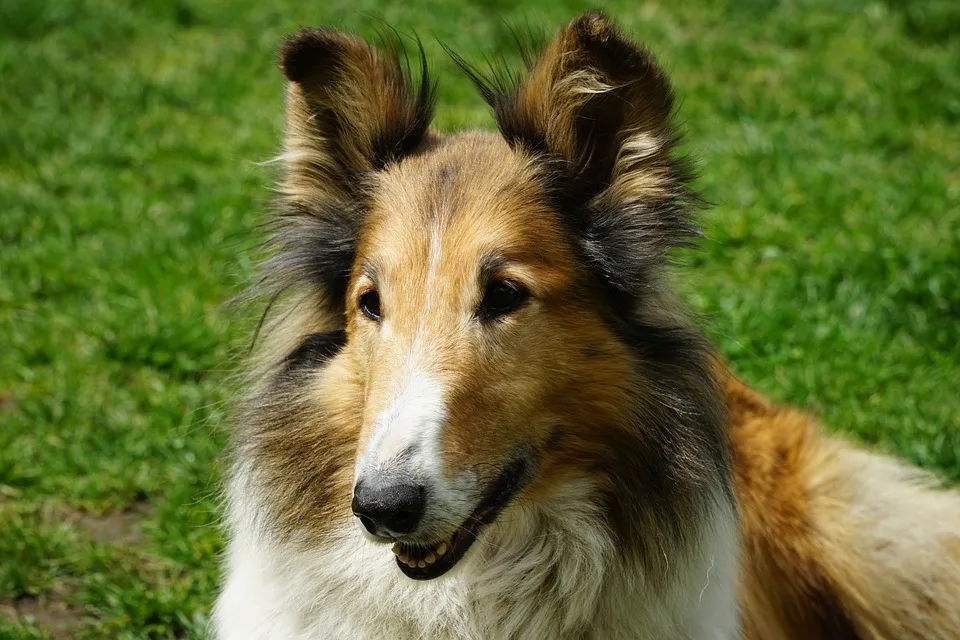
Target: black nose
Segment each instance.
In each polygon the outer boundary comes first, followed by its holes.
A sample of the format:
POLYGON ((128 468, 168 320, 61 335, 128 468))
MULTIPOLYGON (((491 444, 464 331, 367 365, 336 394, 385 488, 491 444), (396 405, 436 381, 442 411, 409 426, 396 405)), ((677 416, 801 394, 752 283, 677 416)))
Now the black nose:
POLYGON ((425 491, 423 486, 418 484, 389 482, 381 483, 360 480, 355 486, 352 510, 369 532, 375 535, 386 536, 407 534, 413 532, 423 515, 425 507, 425 491))

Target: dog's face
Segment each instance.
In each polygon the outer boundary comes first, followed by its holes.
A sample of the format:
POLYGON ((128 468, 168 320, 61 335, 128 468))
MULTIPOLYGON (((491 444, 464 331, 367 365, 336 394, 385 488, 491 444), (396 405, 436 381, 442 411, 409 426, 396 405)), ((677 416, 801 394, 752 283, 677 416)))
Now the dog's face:
POLYGON ((578 266, 576 252, 559 216, 547 203, 537 176, 537 165, 496 137, 467 136, 438 143, 433 151, 389 167, 375 178, 346 298, 348 354, 365 387, 352 508, 366 528, 378 539, 405 541, 396 548, 403 570, 412 577, 435 577, 455 563, 480 531, 532 478, 542 481, 551 474, 552 439, 558 439, 575 417, 566 399, 577 386, 614 382, 627 374, 624 353, 596 311, 589 285, 578 266), (588 377, 587 364, 596 368, 588 377))
POLYGON ((305 358, 321 371, 323 391, 306 382, 282 395, 296 397, 297 417, 271 417, 273 448, 275 482, 301 487, 283 490, 304 528, 314 512, 308 502, 350 499, 351 510, 372 541, 391 542, 401 571, 415 579, 432 579, 453 568, 487 526, 523 496, 528 501, 544 500, 567 479, 590 474, 599 491, 614 491, 618 461, 597 472, 601 460, 619 460, 652 489, 667 482, 657 429, 668 411, 688 411, 687 399, 657 394, 664 368, 691 348, 691 339, 655 302, 659 269, 669 248, 683 241, 690 228, 684 166, 672 157, 671 92, 655 60, 597 12, 577 18, 552 41, 517 88, 474 79, 495 109, 501 134, 465 134, 443 138, 428 133, 431 85, 410 86, 399 62, 351 36, 327 30, 305 30, 292 37, 281 52, 281 66, 290 82, 281 223, 272 270, 281 287, 300 286, 306 304, 342 327, 332 340, 309 335, 285 362, 303 361, 304 346, 322 344, 323 358, 305 358), (330 440, 352 441, 352 495, 330 495, 309 487, 330 465, 330 440))

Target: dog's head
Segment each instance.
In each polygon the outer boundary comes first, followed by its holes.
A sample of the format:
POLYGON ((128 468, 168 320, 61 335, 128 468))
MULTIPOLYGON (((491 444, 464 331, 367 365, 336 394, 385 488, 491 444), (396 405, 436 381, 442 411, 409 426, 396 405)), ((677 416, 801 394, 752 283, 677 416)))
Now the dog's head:
POLYGON ((660 274, 669 251, 693 235, 688 168, 674 156, 673 93, 656 60, 598 12, 590 12, 563 28, 515 83, 467 70, 494 111, 500 133, 440 136, 429 131, 433 90, 425 71, 416 85, 397 55, 339 31, 307 29, 294 34, 281 49, 280 64, 288 82, 285 171, 267 281, 295 289, 296 344, 266 387, 275 407, 258 429, 265 475, 278 486, 277 515, 289 529, 317 530, 329 516, 320 503, 347 504, 372 540, 393 543, 401 571, 416 579, 436 578, 454 566, 488 525, 518 502, 535 506, 568 480, 588 478, 613 530, 630 539, 643 507, 684 502, 691 484, 714 482, 723 463, 719 413, 702 346, 662 291, 660 274), (344 494, 330 489, 337 479, 351 486, 344 494), (350 467, 348 482, 336 469, 350 467))

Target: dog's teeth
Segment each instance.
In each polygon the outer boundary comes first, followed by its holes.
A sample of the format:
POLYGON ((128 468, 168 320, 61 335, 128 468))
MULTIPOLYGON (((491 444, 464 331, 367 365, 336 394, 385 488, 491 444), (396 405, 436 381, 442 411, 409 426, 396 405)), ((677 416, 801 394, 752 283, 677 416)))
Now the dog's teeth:
POLYGON ((391 549, 399 561, 412 568, 418 568, 422 569, 434 564, 451 549, 451 545, 449 541, 445 541, 438 544, 431 549, 424 549, 417 547, 407 552, 407 546, 399 542, 393 544, 391 549))

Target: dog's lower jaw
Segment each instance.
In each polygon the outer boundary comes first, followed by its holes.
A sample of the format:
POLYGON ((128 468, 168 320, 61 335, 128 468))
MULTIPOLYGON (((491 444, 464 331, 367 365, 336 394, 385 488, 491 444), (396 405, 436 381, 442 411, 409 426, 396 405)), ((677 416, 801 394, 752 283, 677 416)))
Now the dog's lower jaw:
MULTIPOLYGON (((317 549, 306 551, 275 541, 240 518, 233 519, 233 536, 228 547, 227 582, 214 610, 214 637, 223 640, 253 639, 376 638, 482 638, 505 637, 554 638, 738 638, 736 594, 737 532, 733 507, 718 499, 702 515, 699 540, 686 557, 670 558, 670 578, 646 576, 623 561, 596 505, 586 498, 593 490, 587 481, 568 485, 535 514, 528 509, 511 510, 484 534, 457 568, 447 576, 426 582, 412 580, 401 573, 388 546, 371 544, 348 519, 317 549)), ((230 504, 235 514, 256 513, 251 508, 230 504)))

